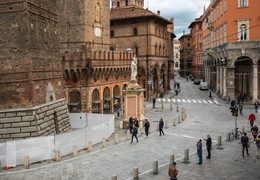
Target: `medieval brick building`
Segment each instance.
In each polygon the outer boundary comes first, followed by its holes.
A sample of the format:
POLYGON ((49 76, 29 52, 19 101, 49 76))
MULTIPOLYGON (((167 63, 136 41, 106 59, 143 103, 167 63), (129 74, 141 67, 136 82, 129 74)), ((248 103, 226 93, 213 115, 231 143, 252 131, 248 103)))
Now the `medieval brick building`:
POLYGON ((56 1, 50 0, 41 1, 35 0, 14 1, 6 0, 1 0, 0 3, 0 60, 1 64, 0 81, 0 137, 1 141, 5 140, 30 137, 53 134, 63 132, 70 130, 69 116, 65 100, 65 96, 62 91, 63 87, 63 80, 61 58, 59 53, 58 24, 58 14, 56 1))
POLYGON ((173 19, 169 20, 160 16, 160 10, 156 14, 148 10, 143 8, 144 6, 143 0, 136 1, 132 0, 112 0, 111 18, 110 21, 111 29, 110 33, 111 39, 111 44, 112 48, 120 51, 128 49, 133 51, 136 55, 138 59, 138 83, 146 90, 143 94, 148 98, 155 94, 168 90, 170 86, 169 79, 170 71, 170 62, 173 67, 173 39, 175 36, 173 33, 173 19))
POLYGON ((78 1, 64 0, 60 2, 59 8, 60 20, 60 29, 61 51, 63 54, 63 60, 62 60, 64 79, 64 87, 66 90, 66 96, 70 112, 81 112, 104 113, 113 113, 115 108, 118 106, 122 108, 123 99, 122 96, 122 92, 129 83, 131 74, 130 65, 133 58, 133 53, 124 51, 110 51, 110 24, 109 19, 110 17, 109 0, 98 0, 94 1, 90 0, 84 1, 78 1))
POLYGON ((184 77, 192 73, 192 49, 191 42, 192 44, 191 38, 192 38, 191 34, 184 34, 178 39, 180 42, 180 76, 184 77))

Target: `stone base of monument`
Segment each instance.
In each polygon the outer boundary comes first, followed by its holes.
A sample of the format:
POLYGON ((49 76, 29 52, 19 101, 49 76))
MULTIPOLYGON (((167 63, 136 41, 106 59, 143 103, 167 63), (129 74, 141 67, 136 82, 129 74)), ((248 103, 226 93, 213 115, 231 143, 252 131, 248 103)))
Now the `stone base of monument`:
POLYGON ((124 109, 125 109, 124 113, 124 117, 123 128, 126 128, 130 117, 136 118, 140 121, 142 122, 145 120, 144 111, 144 91, 146 90, 141 87, 143 86, 138 85, 136 81, 132 81, 126 89, 126 90, 123 91, 124 99, 124 109))

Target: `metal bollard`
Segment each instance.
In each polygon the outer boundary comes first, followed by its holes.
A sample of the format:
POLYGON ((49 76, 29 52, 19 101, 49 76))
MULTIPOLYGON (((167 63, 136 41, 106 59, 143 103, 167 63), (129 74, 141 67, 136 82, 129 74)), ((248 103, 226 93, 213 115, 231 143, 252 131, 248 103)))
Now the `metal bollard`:
POLYGON ((130 130, 127 130, 127 140, 130 140, 131 138, 130 130))
POLYGON ((167 130, 169 126, 168 125, 168 120, 165 120, 165 127, 167 130))
POLYGON ((55 154, 56 158, 57 163, 58 162, 62 160, 61 159, 60 150, 56 150, 55 154))
POLYGON ((88 150, 90 153, 93 149, 92 141, 88 141, 88 150))
POLYGON ((174 117, 173 122, 173 126, 176 126, 176 119, 174 117))
POLYGON ((182 112, 181 116, 181 120, 184 121, 184 112, 182 112))
POLYGON ((133 170, 133 178, 134 180, 138 180, 139 178, 139 171, 137 165, 133 170))
POLYGON ((242 132, 244 135, 245 131, 245 126, 242 126, 242 132))
POLYGON ((73 145, 73 156, 76 157, 78 152, 77 151, 77 146, 75 145, 73 145))
POLYGON ((230 134, 229 131, 226 135, 226 141, 230 141, 230 134))
POLYGON ((29 156, 24 156, 24 167, 25 169, 29 169, 29 164, 30 164, 29 160, 29 156))
POLYGON ((170 165, 172 165, 174 163, 175 159, 174 154, 171 154, 170 157, 170 165))
POLYGON ((170 109, 172 112, 173 107, 172 106, 172 102, 170 105, 170 109))
POLYGON ((161 105, 161 109, 164 109, 164 105, 162 101, 161 105))
POLYGON ((189 159, 189 149, 184 149, 184 161, 188 161, 189 159))
POLYGON ((117 133, 115 133, 115 144, 118 144, 119 142, 119 134, 117 133))
POLYGON ((153 163, 153 174, 158 174, 158 160, 154 160, 153 163))
POLYGON ((117 180, 117 175, 115 173, 111 178, 111 180, 117 180))
POLYGON ((177 112, 179 112, 179 106, 177 106, 177 112))
POLYGON ((221 136, 218 136, 217 143, 218 146, 221 146, 222 145, 221 138, 222 140, 221 136))
POLYGON ((106 146, 106 138, 102 138, 102 148, 105 148, 106 146))

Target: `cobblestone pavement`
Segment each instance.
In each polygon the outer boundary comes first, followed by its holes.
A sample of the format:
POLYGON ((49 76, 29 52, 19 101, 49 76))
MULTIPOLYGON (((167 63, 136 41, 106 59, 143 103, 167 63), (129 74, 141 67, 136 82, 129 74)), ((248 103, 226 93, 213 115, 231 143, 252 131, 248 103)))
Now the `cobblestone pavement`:
MULTIPOLYGON (((119 179, 131 179, 134 166, 139 166, 140 179, 149 179, 164 180, 168 179, 167 171, 170 154, 174 154, 177 162, 177 167, 180 171, 177 179, 217 179, 222 180, 226 179, 237 180, 241 179, 260 180, 260 160, 256 158, 256 149, 255 145, 252 141, 252 137, 250 133, 248 134, 251 139, 249 152, 250 156, 243 159, 241 155, 241 145, 238 140, 230 142, 225 142, 226 133, 234 129, 235 121, 231 114, 226 102, 221 101, 218 97, 213 94, 213 98, 215 98, 220 104, 200 103, 196 104, 179 102, 173 103, 173 111, 170 110, 170 103, 164 103, 164 109, 161 109, 161 102, 156 102, 156 109, 153 109, 150 102, 146 102, 145 112, 147 117, 151 123, 152 131, 149 137, 140 137, 139 142, 130 144, 126 137, 125 130, 118 129, 120 119, 116 119, 116 130, 120 137, 120 144, 114 145, 114 135, 112 135, 108 144, 108 148, 102 149, 100 144, 94 146, 95 150, 92 152, 81 151, 78 157, 74 158, 70 156, 63 157, 61 162, 44 161, 40 163, 32 164, 29 170, 24 170, 22 166, 6 171, 1 172, 0 177, 1 180, 13 179, 17 180, 38 179, 70 179, 103 180, 111 179, 112 174, 117 174, 119 179), (221 135, 223 140, 222 150, 218 149, 215 144, 213 148, 211 160, 205 159, 206 153, 204 149, 203 158, 203 165, 197 165, 197 156, 195 152, 196 143, 198 138, 205 138, 208 133, 216 144, 217 137, 221 135), (174 117, 176 119, 181 113, 176 111, 177 106, 186 108, 187 112, 186 120, 176 126, 172 126, 174 117), (161 118, 169 121, 170 128, 165 129, 165 136, 160 136, 156 129, 157 121, 161 118), (159 162, 160 167, 158 175, 153 175, 151 170, 153 162, 156 158, 159 162), (182 163, 184 149, 189 149, 190 153, 190 164, 182 163)), ((182 92, 175 98, 196 99, 207 99, 208 91, 199 91, 197 86, 180 78, 182 92)), ((244 116, 238 116, 238 127, 245 126, 247 133, 250 128, 247 119, 248 114, 254 111, 249 104, 244 112, 244 116)), ((260 125, 258 119, 256 124, 260 125)), ((205 147, 205 141, 202 146, 205 147)))

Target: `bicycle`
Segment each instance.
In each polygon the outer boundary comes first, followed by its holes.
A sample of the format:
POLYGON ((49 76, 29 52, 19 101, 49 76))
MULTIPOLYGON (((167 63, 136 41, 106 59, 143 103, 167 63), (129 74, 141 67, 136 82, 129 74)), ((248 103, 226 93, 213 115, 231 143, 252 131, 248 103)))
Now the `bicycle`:
POLYGON ((242 132, 237 130, 240 128, 236 128, 234 132, 233 128, 232 130, 229 134, 229 140, 232 141, 235 139, 240 139, 242 135, 242 132))

